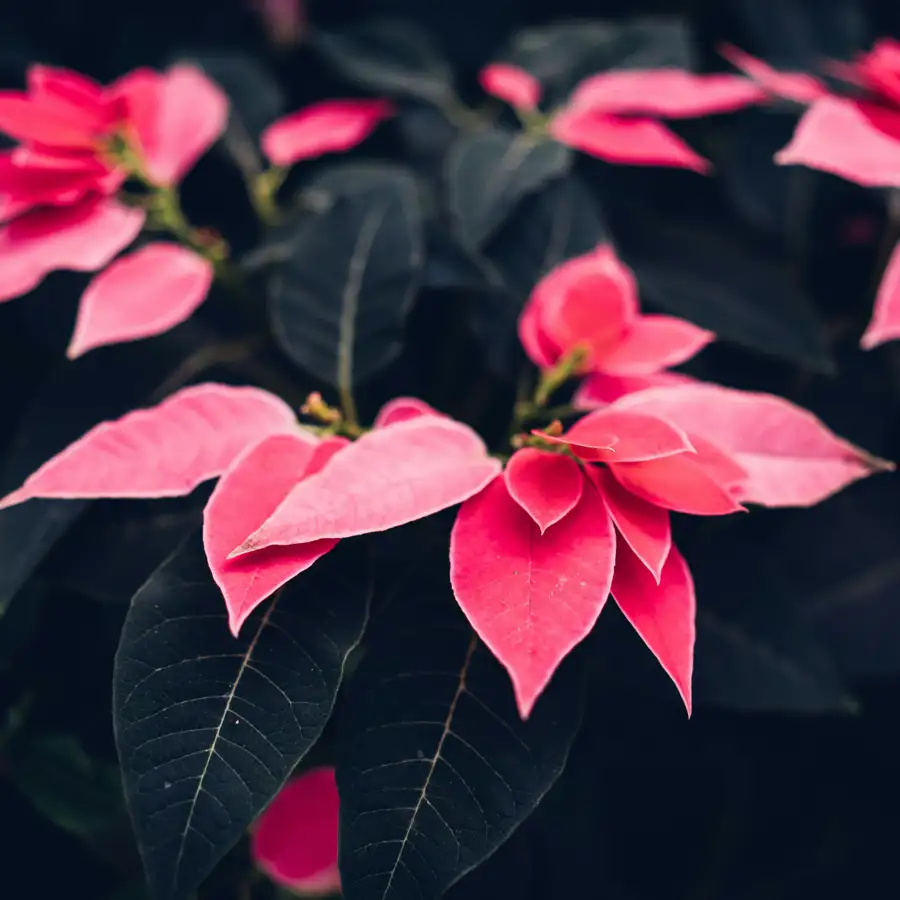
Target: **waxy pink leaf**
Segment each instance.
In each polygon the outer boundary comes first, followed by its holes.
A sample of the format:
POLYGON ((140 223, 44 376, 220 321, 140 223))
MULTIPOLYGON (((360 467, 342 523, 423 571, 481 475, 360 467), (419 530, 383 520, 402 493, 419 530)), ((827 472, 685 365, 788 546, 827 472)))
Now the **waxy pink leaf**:
POLYGON ((716 338, 715 334, 682 319, 666 315, 648 314, 639 317, 631 326, 620 342, 603 359, 602 370, 610 375, 627 376, 651 375, 662 369, 677 365, 691 358, 716 338))
POLYGON ((333 767, 313 768, 287 782, 260 816, 251 831, 250 850, 253 862, 277 884, 298 895, 322 895, 340 891, 340 875, 338 869, 339 799, 333 767))
MULTIPOLYGON (((203 524, 203 542, 211 572, 224 597, 232 634, 237 636, 243 624, 256 607, 273 593, 332 549, 338 542, 332 539, 284 547, 272 547, 232 560, 227 559, 228 554, 245 536, 263 523, 285 497, 307 473, 318 448, 316 439, 299 430, 265 438, 240 455, 218 481, 204 509, 203 524)), ((342 439, 331 439, 338 442, 331 450, 336 451, 347 442, 342 439)))
POLYGON ((525 719, 564 658, 593 628, 609 594, 616 550, 615 531, 596 490, 587 484, 576 508, 542 535, 534 521, 510 495, 501 476, 462 505, 453 528, 450 545, 450 579, 457 601, 477 634, 510 674, 520 715, 525 719))
POLYGON ((685 561, 674 545, 670 551, 658 584, 647 569, 628 548, 620 545, 617 550, 615 573, 611 591, 616 603, 675 684, 690 716, 692 706, 691 687, 696 629, 696 601, 693 579, 685 561))
POLYGON ((541 98, 541 85, 532 75, 518 67, 503 63, 493 63, 484 67, 479 74, 479 83, 484 91, 516 108, 529 111, 535 110, 541 98))
POLYGON ((569 457, 533 448, 523 448, 514 453, 507 464, 504 475, 509 494, 533 520, 542 534, 551 526, 560 521, 575 508, 582 496, 584 477, 578 463, 569 457))
POLYGON ((334 458, 320 473, 298 484, 267 521, 231 553, 232 557, 273 545, 287 545, 327 538, 342 538, 383 531, 420 519, 459 503, 481 490, 501 469, 500 461, 488 457, 484 443, 471 428, 446 417, 423 416, 366 433, 334 458))
POLYGON ((718 49, 721 55, 756 82, 769 93, 802 104, 809 104, 828 95, 828 89, 820 80, 806 73, 782 72, 773 68, 763 61, 731 45, 724 45, 718 49))
POLYGON ((692 432, 690 438, 696 452, 679 454, 640 462, 610 463, 610 469, 619 482, 629 490, 651 503, 673 511, 696 515, 723 515, 744 509, 736 497, 743 496, 742 486, 747 474, 742 467, 711 443, 692 432))
POLYGON ((576 390, 572 400, 572 406, 579 410, 591 410, 604 407, 629 394, 655 387, 680 385, 693 382, 696 380, 684 374, 663 371, 643 376, 613 376, 602 373, 592 373, 583 380, 576 390))
POLYGON ((145 214, 142 210, 127 207, 110 198, 89 197, 67 208, 40 208, 25 214, 0 228, 0 301, 8 300, 26 293, 38 285, 49 272, 60 269, 88 272, 99 270, 136 238, 145 220, 145 214))
POLYGON ((66 499, 89 498, 154 498, 186 495, 204 481, 222 474, 246 448, 269 434, 293 431, 297 426, 292 410, 282 400, 260 389, 207 383, 184 388, 154 407, 130 412, 119 419, 99 424, 39 468, 25 483, 0 501, 0 509, 37 497, 66 499))
POLYGON ((860 346, 866 351, 885 342, 900 339, 900 242, 893 250, 880 282, 875 301, 872 317, 861 339, 860 346))
POLYGON ((613 163, 686 168, 703 174, 710 170, 710 163, 690 148, 680 137, 663 125, 651 119, 618 117, 586 107, 573 106, 565 108, 552 119, 549 129, 551 134, 556 140, 573 148, 613 163))
POLYGON ((657 415, 643 414, 634 415, 633 411, 607 407, 588 414, 576 422, 569 430, 559 437, 551 436, 535 429, 533 433, 551 442, 571 446, 576 455, 586 460, 613 463, 642 462, 694 451, 694 447, 688 435, 680 427, 657 415))
POLYGON ((411 397, 399 397, 393 399, 380 408, 373 424, 373 428, 379 428, 416 418, 424 415, 441 416, 442 414, 424 401, 411 397))
POLYGON ((652 116, 666 118, 690 118, 734 111, 760 102, 766 98, 766 93, 752 81, 740 76, 725 74, 700 75, 677 69, 639 69, 604 72, 584 79, 570 96, 568 107, 590 108, 598 112, 652 116))
POLYGON ((76 323, 67 354, 71 360, 99 346, 154 336, 163 333, 189 318, 205 299, 213 280, 214 273, 212 264, 192 250, 176 244, 160 242, 150 244, 115 261, 92 280, 81 297, 76 323))
POLYGON ((314 104, 280 119, 268 127, 261 136, 261 147, 272 165, 287 166, 302 160, 314 158, 327 153, 344 152, 359 144, 371 134, 380 122, 394 114, 394 107, 386 100, 329 100, 314 104))
POLYGON ((608 469, 588 467, 590 476, 596 484, 608 512, 619 533, 637 557, 653 576, 657 583, 672 546, 671 524, 669 511, 644 500, 629 491, 618 482, 608 469))
POLYGON ((715 444, 746 471, 747 476, 738 496, 742 501, 769 506, 810 506, 823 500, 855 481, 877 472, 894 469, 893 463, 876 458, 834 434, 813 414, 778 396, 736 390, 706 383, 697 382, 690 385, 653 389, 624 398, 616 406, 661 414, 684 428, 694 441, 700 436, 715 444))
POLYGON ((872 119, 866 115, 864 106, 856 101, 829 96, 814 103, 801 118, 788 145, 776 154, 775 162, 787 165, 796 164, 828 172, 867 187, 900 187, 900 112, 891 113, 896 117, 898 136, 893 138, 874 125, 872 119))

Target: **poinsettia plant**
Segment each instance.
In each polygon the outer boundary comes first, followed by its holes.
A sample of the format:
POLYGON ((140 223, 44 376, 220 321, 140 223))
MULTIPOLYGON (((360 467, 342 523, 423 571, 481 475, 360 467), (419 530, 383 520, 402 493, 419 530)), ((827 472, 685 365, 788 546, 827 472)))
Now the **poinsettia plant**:
MULTIPOLYGON (((158 68, 136 67, 105 82, 62 66, 30 64, 24 89, 0 90, 0 301, 26 323, 42 315, 42 293, 64 284, 72 299, 64 340, 45 347, 70 394, 36 418, 63 425, 13 458, 0 500, 0 535, 18 561, 0 583, 0 612, 24 604, 33 571, 77 559, 75 583, 126 558, 128 611, 118 623, 111 703, 124 795, 152 900, 189 900, 245 837, 253 867, 292 894, 342 893, 350 900, 437 900, 515 835, 562 776, 597 692, 628 696, 629 676, 610 672, 608 637, 617 617, 629 626, 614 647, 653 667, 650 688, 685 719, 731 689, 694 677, 706 660, 743 674, 736 640, 714 649, 698 640, 705 612, 716 617, 723 597, 705 587, 703 554, 728 556, 734 521, 770 522, 773 508, 800 510, 794 523, 857 482, 895 468, 884 448, 799 402, 795 383, 835 365, 824 332, 779 266, 734 252, 725 235, 706 236, 698 254, 691 227, 668 228, 656 185, 675 185, 700 196, 729 176, 718 135, 788 103, 806 107, 791 143, 770 163, 807 165, 871 186, 895 187, 900 167, 900 45, 887 40, 834 71, 855 93, 840 96, 810 72, 784 71, 729 45, 721 54, 741 72, 701 72, 688 56, 635 65, 628 47, 656 46, 660 26, 566 25, 484 57, 468 92, 425 34, 406 22, 376 21, 345 31, 313 31, 314 50, 343 80, 345 92, 291 104, 260 65, 187 54, 158 68), (799 365, 800 377, 780 388, 772 356, 799 365), (762 378, 735 376, 749 347, 762 378), (200 203, 190 189, 207 172, 208 193, 200 203), (717 292, 732 274, 743 293, 717 292), (159 516, 177 521, 157 542, 159 516)), ((864 349, 900 336, 900 253, 885 268, 864 349)), ((294 46, 308 27, 302 4, 257 3, 277 47, 294 46)))

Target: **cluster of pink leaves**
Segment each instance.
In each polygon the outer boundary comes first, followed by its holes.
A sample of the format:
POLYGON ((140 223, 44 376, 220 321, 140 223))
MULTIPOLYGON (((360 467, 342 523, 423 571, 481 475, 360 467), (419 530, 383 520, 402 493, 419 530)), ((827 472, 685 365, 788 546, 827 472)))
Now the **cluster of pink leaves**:
POLYGON ((585 384, 599 384, 614 400, 589 398, 594 409, 567 430, 533 431, 504 467, 473 430, 413 398, 397 398, 382 408, 371 429, 355 440, 311 435, 280 399, 257 388, 206 384, 185 388, 154 407, 101 424, 38 469, 0 507, 36 498, 141 498, 185 495, 205 480, 219 478, 204 510, 203 536, 210 569, 224 596, 233 634, 261 602, 346 538, 385 531, 461 504, 450 540, 450 578, 455 597, 473 628, 510 674, 520 714, 526 718, 561 661, 591 631, 610 594, 674 682, 690 710, 696 602, 690 572, 672 542, 670 512, 717 516, 743 510, 745 505, 808 506, 887 465, 837 437, 811 414, 776 396, 741 392, 662 371, 696 353, 712 335, 671 317, 640 315, 633 277, 607 246, 555 269, 538 285, 520 322, 525 348, 544 369, 573 347, 583 350, 585 384), (623 378, 639 379, 633 392, 622 391, 623 378))
MULTIPOLYGON (((732 47, 724 48, 723 54, 771 94, 807 106, 788 145, 776 154, 775 161, 785 165, 801 165, 833 174, 867 187, 900 188, 900 42, 883 38, 853 63, 832 64, 833 73, 853 87, 853 95, 843 96, 832 93, 821 80, 806 73, 776 71, 762 61, 732 47)), ((872 317, 860 344, 865 350, 900 337, 900 247, 899 243, 888 262, 877 293, 872 317)))
MULTIPOLYGON (((82 295, 68 354, 71 359, 99 346, 158 335, 188 318, 206 298, 214 275, 212 261, 194 250, 166 241, 155 241, 119 257, 137 238, 147 218, 141 206, 129 206, 116 196, 128 178, 137 177, 156 190, 173 190, 222 133, 227 124, 228 102, 220 88, 195 67, 177 64, 164 73, 144 68, 133 71, 107 87, 71 71, 36 65, 29 69, 26 91, 0 91, 0 131, 19 142, 13 149, 0 152, 0 302, 28 293, 55 269, 98 272, 82 295)), ((262 149, 273 165, 285 166, 326 153, 344 151, 362 141, 392 109, 383 101, 336 101, 319 103, 274 122, 261 137, 262 149)))

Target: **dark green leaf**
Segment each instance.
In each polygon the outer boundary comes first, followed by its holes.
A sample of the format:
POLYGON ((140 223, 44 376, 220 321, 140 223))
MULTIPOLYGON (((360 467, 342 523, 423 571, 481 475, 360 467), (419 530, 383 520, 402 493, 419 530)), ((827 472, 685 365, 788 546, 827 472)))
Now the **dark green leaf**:
POLYGON ((343 544, 261 606, 235 640, 229 632, 224 601, 209 572, 199 534, 194 536, 135 594, 124 627, 116 660, 113 695, 116 735, 126 795, 154 900, 180 900, 190 895, 276 793, 296 765, 317 740, 330 717, 347 655, 360 639, 367 617, 370 587, 368 571, 349 544, 343 544))
POLYGON ((428 33, 412 22, 392 19, 378 19, 366 22, 339 33, 316 30, 311 33, 312 46, 342 76, 369 91, 394 96, 410 96, 425 99, 439 106, 454 96, 452 72, 431 41, 428 33))
POLYGON ((526 134, 492 129, 459 138, 451 148, 446 161, 446 185, 448 205, 464 244, 480 250, 506 221, 522 199, 538 190, 551 180, 565 174, 571 163, 572 155, 570 149, 552 140, 536 140, 526 134))
POLYGON ((308 188, 320 198, 327 198, 328 210, 318 215, 304 214, 278 238, 282 262, 274 268, 269 280, 270 308, 275 336, 286 353, 299 365, 322 380, 335 386, 366 380, 391 362, 401 349, 404 324, 419 284, 423 265, 422 223, 417 184, 407 169, 388 165, 350 165, 330 168, 308 188))
POLYGON ((436 900, 457 880, 495 851, 527 818, 562 771, 580 722, 582 703, 582 660, 570 658, 556 675, 527 722, 519 720, 508 674, 474 637, 447 587, 435 581, 433 588, 420 581, 390 607, 366 646, 365 658, 347 687, 346 705, 338 722, 337 777, 341 800, 340 863, 344 896, 349 900, 436 900))

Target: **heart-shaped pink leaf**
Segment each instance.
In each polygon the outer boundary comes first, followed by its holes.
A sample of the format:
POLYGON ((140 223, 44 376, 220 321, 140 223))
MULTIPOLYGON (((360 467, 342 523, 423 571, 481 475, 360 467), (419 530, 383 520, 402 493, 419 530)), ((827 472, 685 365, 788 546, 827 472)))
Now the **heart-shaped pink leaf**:
POLYGON ((81 298, 74 331, 67 353, 71 360, 99 346, 149 337, 163 333, 189 318, 205 299, 213 280, 213 265, 193 251, 176 244, 160 242, 150 244, 115 261, 91 281, 81 298))
POLYGON ((439 416, 443 415, 425 402, 415 397, 399 397, 387 402, 379 411, 373 424, 373 428, 379 428, 405 421, 425 415, 439 416))
POLYGON ((692 706, 691 687, 695 639, 696 601, 693 580, 687 564, 675 546, 671 548, 658 584, 643 563, 627 548, 618 544, 612 590, 613 599, 675 684, 690 716, 692 706))
POLYGON ((624 488, 607 469, 588 467, 589 473, 599 490, 607 510, 619 533, 637 557, 658 582, 672 546, 671 524, 669 511, 646 501, 624 488))
POLYGON ((608 71, 586 78, 577 87, 569 99, 569 106, 588 107, 601 112, 676 118, 698 117, 734 111, 765 100, 767 93, 752 81, 740 76, 727 74, 699 75, 681 69, 657 69, 608 71))
POLYGON ((576 507, 582 495, 584 478, 578 463, 569 457, 533 448, 523 448, 514 453, 507 464, 504 474, 509 494, 533 520, 542 535, 550 526, 559 522, 576 507))
POLYGON ((681 319, 665 315, 641 315, 622 339, 603 359, 600 368, 607 374, 625 376, 640 376, 654 374, 665 368, 678 365, 693 357, 716 337, 714 333, 681 319))
POLYGON ((576 106, 563 109, 550 123, 550 132, 556 140, 573 148, 613 163, 687 168, 702 173, 709 171, 710 163, 694 151, 678 136, 662 124, 651 119, 624 118, 576 106))
POLYGON ((269 436, 244 452, 220 478, 205 507, 203 521, 203 541, 211 572, 224 597, 232 634, 237 636, 243 623, 258 605, 295 576, 309 567, 338 543, 332 539, 284 547, 272 547, 232 560, 227 559, 228 553, 249 533, 263 523, 290 491, 307 473, 317 449, 317 443, 302 431, 269 436))
MULTIPOLYGON (((852 100, 830 96, 816 101, 801 118, 788 145, 776 154, 775 162, 786 165, 801 165, 828 172, 866 187, 900 187, 900 141, 875 127, 860 104, 852 100)), ((900 124, 900 112, 896 117, 900 124)))
POLYGON ((485 92, 519 109, 531 111, 537 107, 541 96, 541 85, 532 75, 518 67, 503 63, 491 63, 483 68, 479 74, 479 83, 485 92))
POLYGON ((881 280, 877 293, 872 316, 860 343, 861 348, 867 350, 885 342, 900 339, 900 242, 893 250, 881 280))
POLYGON ((268 127, 261 136, 261 147, 272 165, 287 166, 302 160, 314 158, 327 153, 344 152, 359 144, 371 134, 380 122, 394 114, 394 107, 386 100, 329 100, 313 104, 280 119, 268 127))
POLYGON ((299 483, 270 517, 230 555, 235 556, 270 546, 303 543, 324 538, 342 538, 383 531, 420 519, 454 505, 477 493, 501 470, 500 462, 487 456, 485 445, 471 428, 446 417, 422 416, 369 432, 338 454, 319 474, 299 483))
POLYGON ((740 391, 712 384, 696 382, 691 384, 653 389, 623 398, 615 407, 647 411, 665 416, 682 427, 693 438, 702 437, 718 446, 746 471, 747 479, 738 495, 743 501, 769 506, 809 506, 819 502, 855 481, 879 471, 893 470, 893 464, 875 457, 837 436, 813 414, 776 395, 740 391))
POLYGON ((456 599, 477 634, 510 674, 520 715, 525 719, 564 658, 591 631, 610 593, 616 547, 614 528, 595 488, 587 484, 578 505, 565 518, 542 535, 533 520, 510 495, 502 476, 462 505, 453 528, 450 545, 450 577, 456 599))
POLYGON ((338 868, 339 799, 333 767, 313 768, 286 783, 256 822, 251 832, 250 849, 253 862, 277 884, 298 895, 325 895, 340 891, 340 876, 338 868))
POLYGON ((257 388, 205 383, 179 390, 157 406, 128 413, 119 419, 99 424, 39 468, 25 483, 0 501, 0 509, 34 498, 151 498, 184 496, 208 479, 219 476, 250 445, 271 434, 288 432, 298 428, 291 408, 275 396, 257 388))

